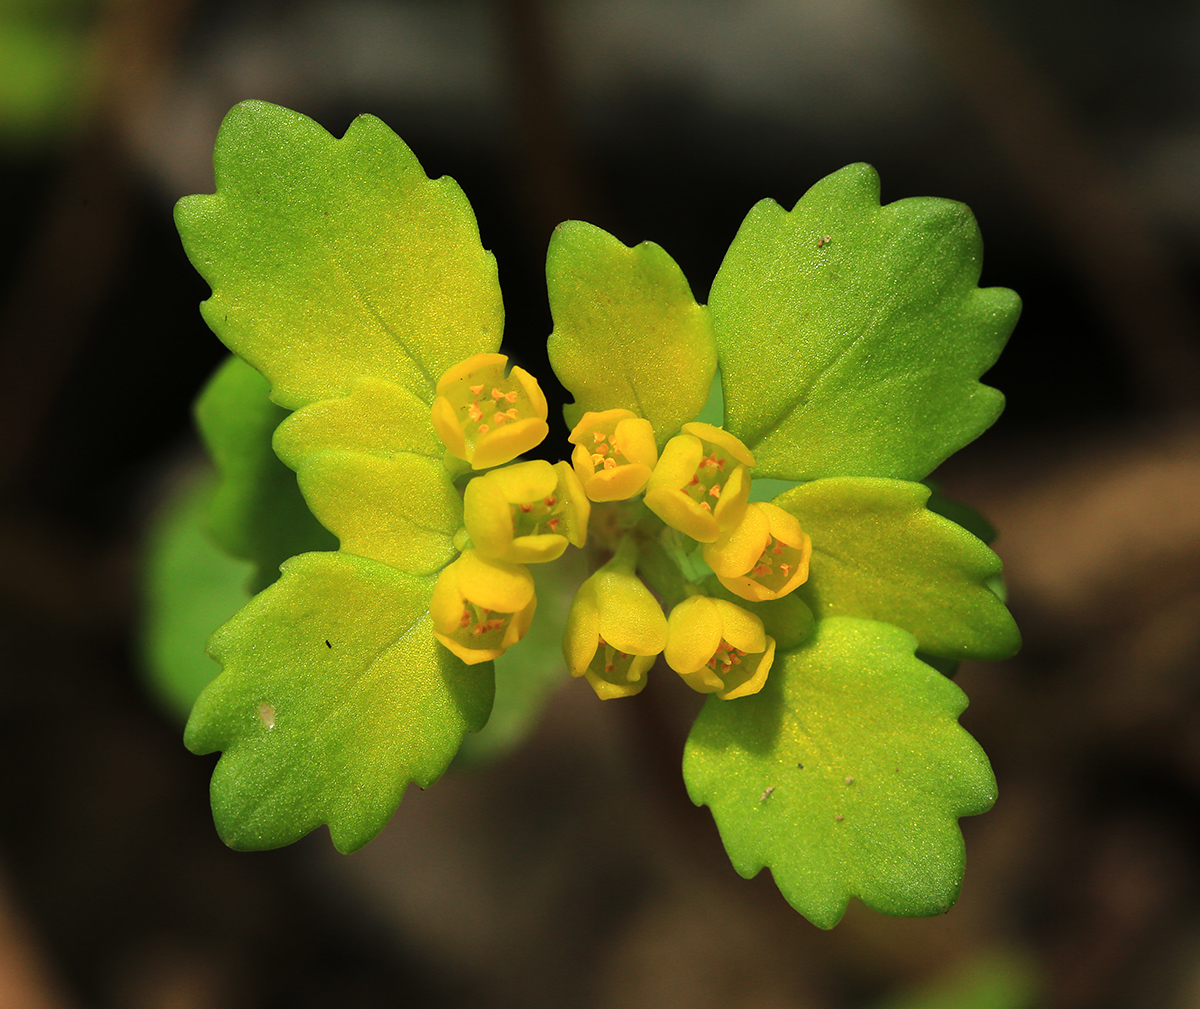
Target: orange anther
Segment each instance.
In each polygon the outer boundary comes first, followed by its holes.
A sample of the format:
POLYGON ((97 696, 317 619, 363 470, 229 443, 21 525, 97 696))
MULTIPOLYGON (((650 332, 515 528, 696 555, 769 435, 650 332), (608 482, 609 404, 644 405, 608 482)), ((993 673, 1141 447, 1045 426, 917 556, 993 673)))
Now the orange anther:
POLYGON ((497 411, 493 419, 496 425, 500 425, 506 422, 509 418, 505 412, 497 411))
POLYGON ((522 513, 529 514, 532 510, 532 504, 520 504, 519 506, 522 513))
POLYGON ((481 424, 478 430, 481 435, 486 435, 490 429, 489 425, 481 424))
POLYGON ((714 484, 708 491, 709 496, 711 496, 715 498, 719 498, 721 491, 721 486, 718 484, 714 484))
POLYGON ((560 519, 556 518, 551 518, 547 524, 551 530, 551 531, 555 531, 560 523, 560 519))
POLYGON ((599 454, 592 454, 591 459, 593 466, 598 466, 605 462, 604 456, 599 454))
POLYGON ((491 391, 491 395, 494 401, 503 398, 504 394, 497 388, 493 387, 491 391))
POLYGON ((771 568, 767 565, 763 564, 759 564, 755 568, 753 572, 754 577, 761 577, 771 574, 771 568))
POLYGON ((615 459, 610 458, 604 460, 604 469, 607 470, 615 469, 618 465, 615 459))
POLYGON ((779 569, 782 575, 786 578, 790 576, 791 565, 786 563, 780 562, 779 569))
POLYGON ((604 432, 596 431, 594 434, 594 442, 597 443, 603 442, 607 440, 607 436, 604 432))
POLYGON ((470 386, 470 390, 473 396, 477 398, 481 395, 484 388, 484 384, 479 384, 470 386))
POLYGON ((514 420, 518 419, 519 414, 517 408, 514 407, 506 412, 509 419, 514 420))
POLYGON ((711 512, 711 508, 707 501, 700 501, 700 507, 706 511, 711 512))
POLYGON ((482 411, 478 404, 473 402, 468 407, 468 414, 471 420, 478 423, 483 417, 482 411))
POLYGON ((780 556, 783 552, 783 546, 777 540, 771 551, 774 556, 780 556))
POLYGON ((551 495, 544 499, 544 503, 547 508, 553 508, 557 502, 556 496, 551 495))

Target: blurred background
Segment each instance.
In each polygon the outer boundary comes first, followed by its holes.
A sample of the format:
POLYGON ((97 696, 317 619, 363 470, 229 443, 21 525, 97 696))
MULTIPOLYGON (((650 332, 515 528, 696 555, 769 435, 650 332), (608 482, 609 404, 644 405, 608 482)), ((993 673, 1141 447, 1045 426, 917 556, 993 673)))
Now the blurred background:
POLYGON ((605 0, 0 0, 0 1008, 456 1006, 908 1007, 1191 1009, 1200 1006, 1197 804, 1200 790, 1200 5, 1176 0, 605 0), (549 385, 543 254, 553 224, 581 216, 631 244, 652 238, 677 258, 701 301, 743 214, 763 196, 790 207, 816 179, 854 160, 879 168, 885 200, 931 194, 969 203, 985 235, 984 284, 1016 288, 1026 309, 1002 361, 986 379, 1009 396, 1001 422, 937 474, 945 490, 992 518, 1025 648, 1009 663, 965 665, 956 677, 973 701, 962 721, 993 759, 1002 797, 991 813, 964 821, 969 865, 960 905, 939 920, 890 920, 855 904, 835 931, 821 933, 787 908, 767 874, 745 882, 731 870, 707 811, 689 805, 676 769, 696 697, 664 674, 635 703, 598 704, 582 680, 548 689, 537 728, 422 793, 412 789, 382 837, 350 858, 334 853, 323 830, 288 850, 250 855, 225 850, 212 829, 206 787, 213 760, 183 750, 180 718, 147 690, 139 647, 142 547, 154 517, 199 464, 189 404, 224 352, 195 309, 209 291, 185 260, 170 215, 180 195, 211 191, 213 138, 228 107, 251 96, 297 108, 339 136, 358 112, 378 114, 412 146, 430 175, 453 174, 475 206, 485 246, 497 253, 508 314, 506 347, 549 385))

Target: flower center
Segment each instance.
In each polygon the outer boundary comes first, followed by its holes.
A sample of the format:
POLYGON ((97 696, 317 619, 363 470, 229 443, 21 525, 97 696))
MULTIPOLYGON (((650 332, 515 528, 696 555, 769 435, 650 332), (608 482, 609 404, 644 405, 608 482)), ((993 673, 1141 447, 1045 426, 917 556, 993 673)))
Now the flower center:
POLYGON ((804 554, 802 550, 792 546, 771 535, 757 562, 749 573, 748 577, 772 592, 778 591, 786 584, 798 565, 803 562, 804 554))
POLYGON ((565 535, 567 531, 564 520, 570 510, 570 502, 557 495, 550 495, 540 500, 510 505, 514 537, 538 535, 544 533, 565 535))

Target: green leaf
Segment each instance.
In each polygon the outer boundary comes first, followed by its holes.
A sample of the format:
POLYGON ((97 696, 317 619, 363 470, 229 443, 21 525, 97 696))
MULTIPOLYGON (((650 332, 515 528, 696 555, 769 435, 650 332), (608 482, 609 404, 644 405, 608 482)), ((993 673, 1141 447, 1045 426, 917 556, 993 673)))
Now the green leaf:
POLYGON ((337 541, 314 519, 299 490, 294 474, 277 458, 271 447, 272 434, 288 413, 270 402, 267 380, 243 361, 232 356, 214 373, 195 404, 196 421, 221 478, 211 502, 208 524, 214 538, 232 556, 252 561, 256 567, 251 587, 253 592, 276 580, 281 562, 301 552, 336 549, 337 541))
POLYGON ((915 991, 887 998, 873 1005, 871 1009, 1028 1009, 1045 1004, 1043 983, 1037 963, 1027 954, 1000 948, 973 953, 915 991))
POLYGON ((1020 646, 1020 634, 1008 610, 987 583, 1001 572, 1001 560, 970 532, 924 507, 931 491, 922 484, 869 478, 831 478, 800 485, 776 499, 774 503, 794 515, 814 542, 808 582, 800 590, 819 619, 831 616, 857 616, 895 624, 915 635, 923 652, 949 659, 997 659, 1012 656, 1020 646))
POLYGON ((551 367, 576 401, 563 409, 567 424, 573 428, 585 412, 624 408, 650 420, 659 448, 705 408, 716 367, 716 350, 707 308, 696 303, 684 276, 671 257, 658 245, 648 241, 630 248, 601 229, 579 221, 568 221, 555 228, 547 256, 547 280, 554 330, 547 343, 551 367))
POLYGON ((831 928, 840 920, 851 896, 890 915, 927 916, 946 912, 957 899, 963 876, 964 850, 957 818, 986 811, 996 799, 995 780, 981 748, 955 721, 967 704, 960 688, 913 657, 913 637, 894 626, 852 618, 833 617, 818 622, 815 635, 805 646, 778 657, 762 693, 730 702, 709 699, 697 720, 685 748, 683 771, 692 802, 709 805, 735 869, 747 878, 768 866, 782 894, 794 908, 819 927, 831 928))
POLYGON ((839 475, 890 477, 917 480, 992 424, 1004 406, 1002 394, 976 380, 994 363, 1016 321, 1020 302, 1011 290, 977 288, 983 252, 975 220, 966 206, 946 200, 919 197, 879 206, 879 178, 869 165, 850 165, 814 185, 789 213, 769 199, 756 204, 741 226, 713 282, 710 303, 724 385, 727 429, 742 439, 758 458, 755 476, 797 480, 839 475))
POLYGON ((215 634, 209 648, 224 670, 201 694, 185 732, 185 744, 196 754, 224 751, 212 778, 212 802, 218 833, 232 848, 258 850, 286 845, 326 822, 336 849, 351 852, 369 841, 386 824, 410 780, 424 789, 442 775, 466 731, 477 731, 487 719, 493 696, 493 670, 489 663, 468 667, 435 641, 427 608, 434 579, 409 576, 383 564, 345 554, 305 554, 285 563, 281 580, 257 596, 215 634))
POLYGON ((219 666, 205 653, 205 644, 218 626, 230 618, 251 596, 246 586, 253 568, 248 562, 233 558, 216 544, 206 528, 209 505, 218 480, 206 466, 180 485, 155 520, 149 532, 143 568, 143 606, 140 633, 143 665, 149 689, 165 709, 183 723, 202 688, 218 674, 219 666))
POLYGON ((377 560, 413 574, 432 574, 454 558, 453 536, 462 525, 462 499, 441 461, 443 453, 429 421, 429 407, 413 394, 390 383, 369 379, 356 383, 349 396, 316 402, 295 412, 278 430, 273 443, 279 456, 295 470, 305 499, 320 522, 340 539, 342 551, 377 560))
POLYGON ((216 194, 185 197, 176 207, 176 220, 187 254, 214 293, 201 307, 205 319, 223 342, 269 378, 274 401, 290 409, 348 394, 356 380, 369 376, 397 384, 430 403, 440 374, 465 357, 499 348, 503 311, 493 255, 482 249, 474 215, 459 186, 449 177, 430 181, 409 148, 376 117, 359 116, 339 141, 305 116, 261 101, 237 104, 222 123, 214 155, 216 194))

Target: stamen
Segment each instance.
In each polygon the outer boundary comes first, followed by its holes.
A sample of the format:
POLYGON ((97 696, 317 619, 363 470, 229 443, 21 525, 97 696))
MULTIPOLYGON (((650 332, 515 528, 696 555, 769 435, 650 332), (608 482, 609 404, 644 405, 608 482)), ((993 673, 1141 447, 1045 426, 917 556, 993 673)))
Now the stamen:
POLYGON ((604 469, 607 470, 615 469, 618 465, 615 459, 609 458, 604 460, 604 469))
POLYGON ((491 395, 493 400, 498 400, 503 398, 504 394, 497 388, 493 387, 491 391, 491 395))
POLYGON ((518 395, 518 393, 514 390, 505 394, 504 398, 508 403, 512 404, 516 402, 518 395))
POLYGON ((486 435, 490 429, 489 425, 481 424, 478 430, 481 435, 486 435))
POLYGON ((482 411, 478 404, 473 402, 468 407, 468 414, 471 420, 478 423, 483 417, 482 411))
POLYGON ((526 514, 530 513, 533 507, 532 504, 521 504, 519 505, 521 512, 526 514))
POLYGON ((602 432, 598 431, 594 433, 594 442, 597 443, 603 442, 607 440, 607 435, 602 432))
POLYGON ((547 508, 553 508, 557 502, 556 496, 551 495, 544 499, 544 503, 547 508))
POLYGON ((484 388, 484 384, 479 384, 470 386, 470 390, 473 396, 477 399, 482 393, 484 388))
POLYGON ((718 484, 714 484, 709 490, 709 496, 716 498, 720 497, 721 490, 721 486, 718 484))

